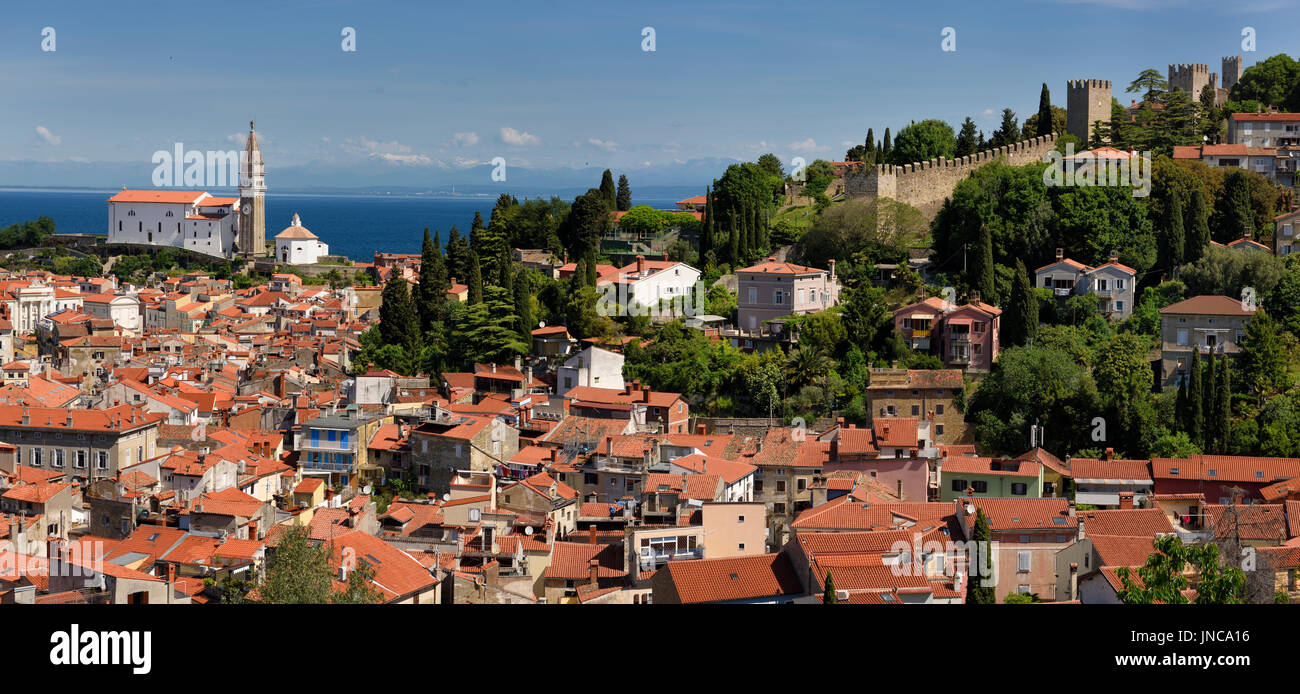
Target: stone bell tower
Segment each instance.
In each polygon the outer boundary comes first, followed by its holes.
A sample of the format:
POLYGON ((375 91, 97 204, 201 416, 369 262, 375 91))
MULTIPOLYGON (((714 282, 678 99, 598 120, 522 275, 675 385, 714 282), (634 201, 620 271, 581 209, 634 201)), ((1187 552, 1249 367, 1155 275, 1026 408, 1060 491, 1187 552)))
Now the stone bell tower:
POLYGON ((250 130, 248 134, 240 176, 240 210, 238 242, 239 253, 246 257, 260 257, 266 255, 265 212, 265 171, 257 138, 254 129, 254 123, 250 120, 250 130))

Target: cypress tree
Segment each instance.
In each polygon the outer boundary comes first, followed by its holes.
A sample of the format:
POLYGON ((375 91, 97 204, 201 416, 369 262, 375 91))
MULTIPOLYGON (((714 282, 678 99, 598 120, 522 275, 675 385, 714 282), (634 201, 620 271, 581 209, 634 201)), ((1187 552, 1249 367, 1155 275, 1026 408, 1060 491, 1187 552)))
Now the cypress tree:
POLYGON ((607 207, 610 211, 617 209, 617 190, 610 170, 606 169, 602 174, 602 178, 599 189, 601 198, 605 201, 607 207))
POLYGON ((1188 223, 1185 233, 1185 243, 1183 255, 1183 262, 1194 262, 1202 257, 1210 243, 1209 214, 1203 191, 1199 184, 1193 187, 1190 203, 1190 208, 1186 217, 1188 223))
POLYGON ((514 282, 514 311, 518 319, 519 332, 528 344, 531 344, 531 333, 534 323, 531 301, 532 292, 531 283, 527 274, 521 274, 514 282))
MULTIPOLYGON (((985 586, 981 585, 986 563, 992 567, 991 527, 988 519, 982 509, 978 509, 971 539, 975 544, 977 557, 971 557, 968 564, 966 595, 966 604, 996 604, 995 586, 985 586)), ((986 577, 992 582, 995 576, 986 577)))
POLYGON ((1216 403, 1215 416, 1216 438, 1219 442, 1218 453, 1226 453, 1231 420, 1231 388, 1230 361, 1225 356, 1219 370, 1218 397, 1216 403))
POLYGON ((888 127, 887 127, 884 134, 883 143, 881 150, 881 160, 887 162, 891 146, 890 131, 888 127))
POLYGON ((426 226, 422 250, 418 294, 419 298, 417 307, 423 331, 428 332, 438 323, 445 319, 446 290, 448 286, 447 276, 437 234, 431 240, 426 226))
POLYGON ((1015 273, 1012 284, 1010 302, 1007 320, 1003 322, 1003 338, 1008 346, 1026 344, 1036 336, 1038 320, 1038 301, 1032 290, 1025 266, 1021 260, 1017 258, 1015 273))
POLYGON ((1040 94, 1040 101, 1038 111, 1038 120, 1036 132, 1036 136, 1042 136, 1049 135, 1053 132, 1052 111, 1050 97, 1050 93, 1047 85, 1043 82, 1040 94))
POLYGON ((379 331, 382 342, 386 345, 396 345, 403 348, 410 362, 410 366, 401 370, 407 373, 413 372, 422 350, 422 343, 419 316, 413 304, 408 288, 409 283, 398 272, 392 273, 381 294, 380 319, 379 331))
POLYGON ((835 604, 837 601, 837 595, 832 576, 830 571, 827 571, 823 596, 822 604, 835 604))
POLYGON ((1164 243, 1165 265, 1170 271, 1182 264, 1185 252, 1186 237, 1181 198, 1176 192, 1171 192, 1169 201, 1168 216, 1168 225, 1166 230, 1164 243))
POLYGON ((995 286, 991 231, 988 226, 982 224, 979 232, 976 259, 973 269, 973 276, 970 280, 971 288, 981 293, 981 301, 991 304, 995 304, 995 286))
POLYGON ((1190 417, 1190 411, 1188 405, 1188 389, 1186 380, 1180 381, 1175 403, 1175 420, 1179 430, 1186 432, 1188 429, 1187 425, 1190 417))
POLYGON ((468 304, 473 305, 481 303, 483 295, 483 285, 481 268, 478 254, 471 249, 468 255, 469 275, 466 281, 468 288, 468 304))
POLYGON ((468 278, 469 272, 469 246, 454 223, 449 232, 446 255, 446 265, 449 277, 458 278, 464 283, 468 278))
POLYGON ((872 128, 869 127, 864 144, 865 148, 865 153, 863 161, 869 166, 876 163, 876 144, 872 128))
POLYGON ((1211 350, 1208 357, 1202 382, 1202 403, 1203 423, 1202 435, 1204 442, 1203 451, 1208 452, 1215 448, 1217 442, 1215 436, 1217 429, 1215 421, 1215 410, 1218 397, 1217 388, 1217 368, 1219 360, 1211 350))
POLYGON ((740 257, 740 242, 735 210, 732 208, 728 216, 729 234, 729 258, 733 271, 738 268, 742 267, 740 257))
POLYGON ((630 209, 632 200, 629 183, 626 175, 620 175, 617 186, 616 205, 618 211, 626 211, 630 209))
POLYGON ((1203 444, 1204 418, 1203 406, 1204 400, 1201 362, 1198 347, 1193 352, 1189 370, 1187 397, 1188 416, 1187 421, 1187 432, 1193 442, 1204 450, 1203 444))

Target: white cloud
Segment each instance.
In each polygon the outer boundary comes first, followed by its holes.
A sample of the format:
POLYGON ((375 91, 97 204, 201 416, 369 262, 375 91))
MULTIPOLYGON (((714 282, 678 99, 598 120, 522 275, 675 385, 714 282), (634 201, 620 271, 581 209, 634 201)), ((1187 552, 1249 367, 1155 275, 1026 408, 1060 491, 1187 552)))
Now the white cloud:
POLYGON ((467 147, 476 145, 480 140, 478 133, 472 132, 467 132, 455 133, 450 144, 460 147, 467 147))
POLYGON ((469 168, 486 164, 487 162, 481 160, 470 158, 460 157, 458 156, 452 159, 452 164, 458 168, 469 168))
POLYGON ((49 129, 44 126, 37 125, 36 130, 37 134, 49 144, 57 146, 61 143, 61 137, 53 134, 49 129))
POLYGON ((813 138, 807 138, 806 140, 792 143, 786 145, 786 149, 798 152, 818 152, 827 151, 830 147, 818 145, 813 138))
POLYGON ((992 109, 985 109, 982 113, 982 115, 986 117, 990 117, 994 115, 994 110, 992 109))
POLYGON ((542 144, 539 138, 529 133, 520 131, 504 125, 500 130, 500 137, 503 142, 509 145, 516 146, 536 146, 542 144))
POLYGON ((612 152, 617 148, 617 143, 612 141, 608 141, 592 138, 587 141, 590 145, 612 152))
POLYGON ((358 140, 346 139, 340 146, 344 151, 398 164, 421 165, 428 165, 434 163, 428 156, 412 152, 411 148, 396 141, 383 142, 370 139, 361 135, 358 140))
POLYGON ((245 144, 246 136, 244 133, 234 133, 225 136, 225 140, 233 144, 241 145, 245 144))

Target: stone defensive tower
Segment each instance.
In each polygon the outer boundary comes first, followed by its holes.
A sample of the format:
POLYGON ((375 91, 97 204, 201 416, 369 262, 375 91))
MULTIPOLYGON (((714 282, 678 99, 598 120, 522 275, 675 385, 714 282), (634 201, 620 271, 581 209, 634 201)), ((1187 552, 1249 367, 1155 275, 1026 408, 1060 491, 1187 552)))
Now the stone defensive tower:
POLYGON ((1243 70, 1242 63, 1243 57, 1239 55, 1237 56, 1222 57, 1222 89, 1229 90, 1240 80, 1243 70))
POLYGON ((1075 136, 1086 145, 1091 139, 1093 125, 1095 121, 1109 122, 1111 118, 1112 94, 1112 84, 1109 80, 1084 79, 1067 81, 1067 133, 1075 136))
POLYGON ((239 225, 237 243, 240 254, 246 257, 266 256, 265 214, 265 172, 259 145, 254 130, 254 124, 250 120, 250 129, 247 139, 239 187, 240 202, 239 225))
POLYGON ((1199 99, 1201 92, 1206 85, 1217 87, 1217 73, 1210 73, 1207 64, 1170 64, 1168 68, 1168 82, 1170 90, 1179 89, 1189 93, 1193 101, 1199 99))

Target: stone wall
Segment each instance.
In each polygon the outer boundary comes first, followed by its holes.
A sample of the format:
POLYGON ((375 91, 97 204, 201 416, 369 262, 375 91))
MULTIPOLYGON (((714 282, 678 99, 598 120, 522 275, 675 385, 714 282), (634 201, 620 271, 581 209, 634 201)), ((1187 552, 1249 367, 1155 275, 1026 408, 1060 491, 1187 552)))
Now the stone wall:
POLYGON ((904 165, 877 165, 864 170, 853 170, 846 172, 844 179, 845 190, 850 197, 888 197, 908 204, 918 209, 928 218, 932 218, 952 192, 958 182, 965 179, 976 169, 992 161, 1003 159, 1010 165, 1022 165, 1042 160, 1043 155, 1054 148, 1057 134, 1046 135, 954 159, 936 159, 904 165))

